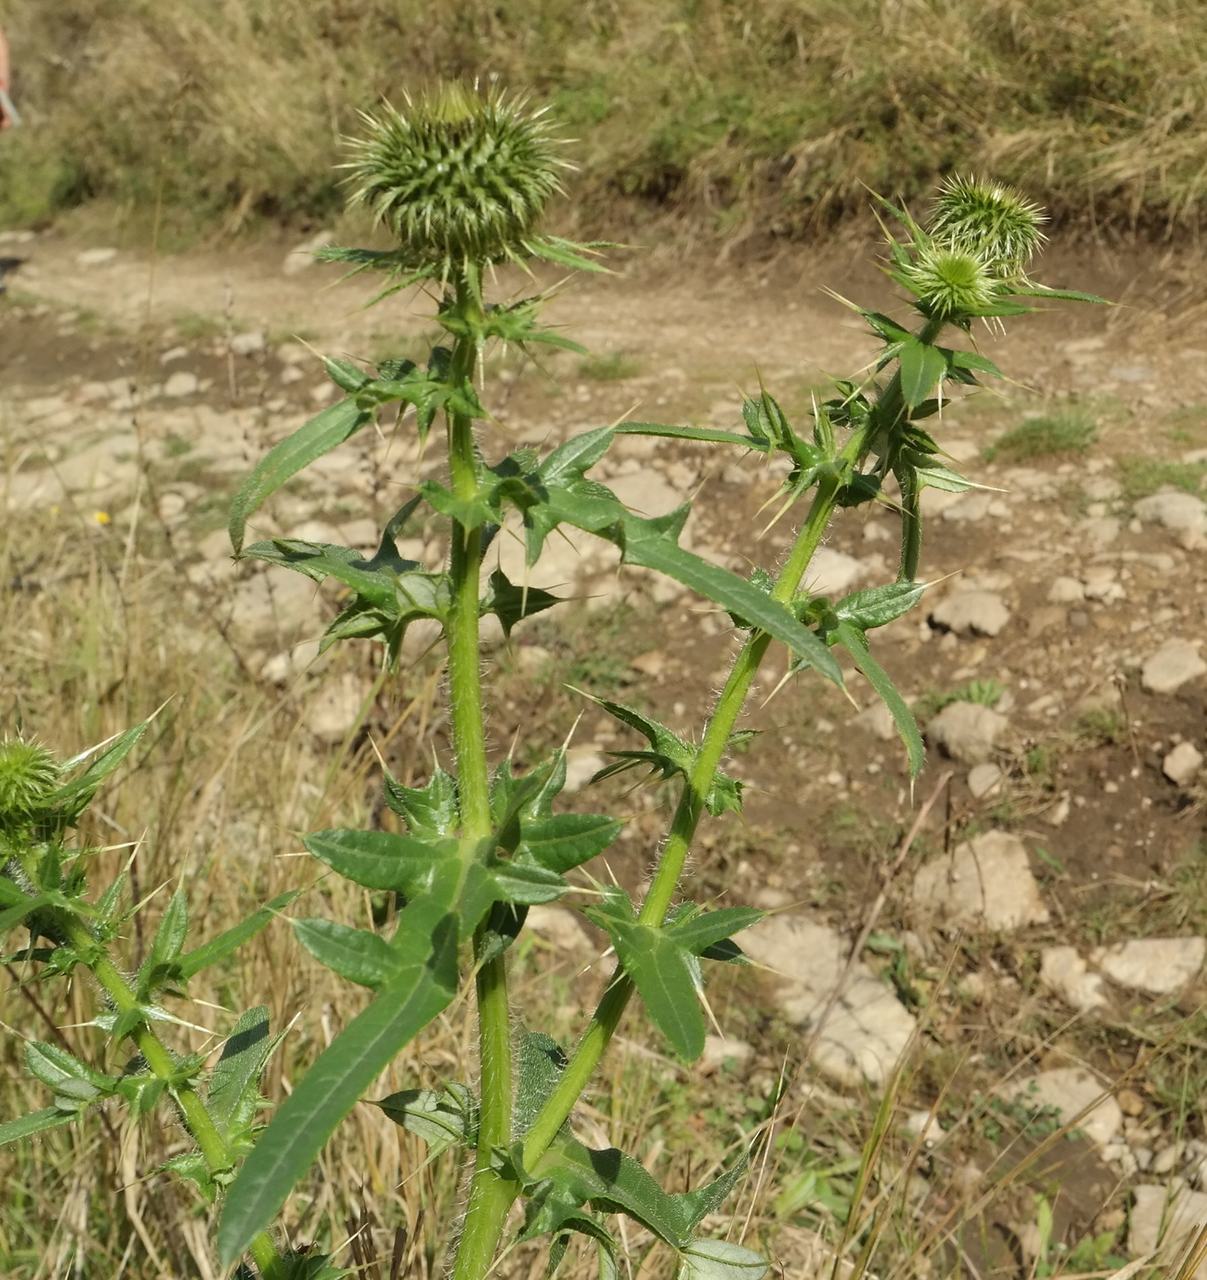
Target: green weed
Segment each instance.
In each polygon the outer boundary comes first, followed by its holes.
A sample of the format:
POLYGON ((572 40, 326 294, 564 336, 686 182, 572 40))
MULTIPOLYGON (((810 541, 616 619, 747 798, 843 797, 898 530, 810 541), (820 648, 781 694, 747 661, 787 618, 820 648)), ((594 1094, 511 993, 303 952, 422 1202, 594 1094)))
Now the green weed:
POLYGON ((1084 453, 1097 438, 1097 428, 1092 418, 1083 411, 1071 409, 1027 420, 1003 434, 983 453, 987 461, 1021 462, 1052 455, 1084 453))

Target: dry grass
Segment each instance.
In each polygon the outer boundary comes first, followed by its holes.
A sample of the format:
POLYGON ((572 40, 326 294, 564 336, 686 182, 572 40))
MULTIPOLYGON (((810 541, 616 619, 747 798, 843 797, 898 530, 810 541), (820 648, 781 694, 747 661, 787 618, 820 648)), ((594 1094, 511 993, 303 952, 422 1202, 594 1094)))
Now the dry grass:
POLYGON ((759 5, 653 0, 478 0, 435 8, 408 0, 290 0, 132 3, 128 0, 11 0, 6 23, 15 52, 16 90, 30 126, 0 147, 0 217, 25 223, 98 196, 145 222, 160 199, 177 234, 234 229, 254 219, 329 220, 341 204, 331 165, 357 110, 433 74, 490 75, 548 98, 578 141, 575 195, 581 221, 615 233, 620 203, 632 214, 672 211, 706 234, 733 238, 800 235, 866 208, 864 185, 917 197, 952 166, 984 169, 1023 185, 1063 219, 1157 233, 1198 229, 1207 177, 1202 165, 1207 8, 1192 0, 776 0, 759 5))

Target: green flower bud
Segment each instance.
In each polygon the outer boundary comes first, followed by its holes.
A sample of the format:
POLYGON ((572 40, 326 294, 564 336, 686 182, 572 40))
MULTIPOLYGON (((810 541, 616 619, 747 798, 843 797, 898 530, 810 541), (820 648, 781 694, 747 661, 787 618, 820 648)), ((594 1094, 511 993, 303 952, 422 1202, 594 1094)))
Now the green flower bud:
POLYGON ((956 175, 942 183, 931 214, 929 231, 936 243, 949 249, 977 255, 996 273, 1007 278, 1021 274, 1046 238, 1040 228, 1047 218, 1041 207, 1029 201, 1015 190, 1005 185, 956 175))
POLYGON ((525 99, 452 84, 410 101, 402 113, 387 104, 378 114, 364 114, 366 136, 351 141, 354 157, 350 165, 351 203, 364 205, 397 239, 407 266, 446 275, 462 263, 493 263, 529 256, 528 242, 550 196, 561 190, 557 171, 568 166, 554 154, 557 144, 542 110, 531 110, 525 99))
POLYGON ((60 766, 48 749, 34 742, 6 738, 0 745, 0 826, 25 821, 38 811, 57 787, 60 780, 60 766))
POLYGON ((917 295, 919 306, 925 314, 936 320, 957 319, 962 316, 975 316, 992 307, 997 300, 999 282, 984 261, 974 253, 946 248, 939 245, 927 244, 920 247, 914 260, 900 269, 899 280, 917 295))

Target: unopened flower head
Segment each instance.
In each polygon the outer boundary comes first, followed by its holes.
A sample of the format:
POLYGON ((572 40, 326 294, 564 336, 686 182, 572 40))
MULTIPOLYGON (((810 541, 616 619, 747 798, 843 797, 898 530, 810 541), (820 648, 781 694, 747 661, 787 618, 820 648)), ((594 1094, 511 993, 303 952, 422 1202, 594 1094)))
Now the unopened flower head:
POLYGON ((58 785, 60 778, 60 768, 52 753, 40 744, 16 738, 0 740, 0 826, 7 821, 21 821, 30 817, 43 805, 58 785))
POLYGON ((900 279, 917 295, 919 307, 930 317, 937 320, 948 320, 981 314, 993 306, 997 299, 999 282, 984 260, 976 254, 935 244, 926 244, 919 249, 913 261, 901 269, 900 279))
POLYGON ((1006 185, 957 175, 949 178, 942 184, 931 214, 929 231, 936 242, 948 248, 978 255, 997 274, 1007 278, 1021 274, 1045 239, 1041 228, 1047 217, 1042 208, 1006 185))
POLYGON ((352 142, 354 158, 349 164, 353 202, 366 206, 396 237, 409 266, 447 271, 464 262, 496 262, 528 256, 526 244, 550 196, 561 190, 558 173, 567 166, 556 154, 558 145, 542 110, 532 110, 525 99, 453 83, 409 101, 401 112, 386 104, 378 113, 364 115, 366 133, 352 142))

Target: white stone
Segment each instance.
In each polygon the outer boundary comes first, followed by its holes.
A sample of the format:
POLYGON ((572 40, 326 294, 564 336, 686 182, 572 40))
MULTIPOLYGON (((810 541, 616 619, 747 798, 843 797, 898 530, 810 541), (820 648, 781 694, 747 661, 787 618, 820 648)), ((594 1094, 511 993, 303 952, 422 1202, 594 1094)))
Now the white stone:
POLYGON ((958 701, 949 704, 926 724, 926 734, 929 740, 951 758, 961 763, 972 765, 980 764, 987 761, 1008 723, 1005 717, 993 709, 978 703, 958 701))
POLYGON ((1004 776, 1002 769, 994 763, 982 763, 972 768, 968 774, 967 783, 970 792, 975 799, 981 799, 1000 791, 1004 776))
POLYGON ((740 1064, 749 1060, 753 1054, 753 1047, 745 1041, 732 1037, 710 1034, 706 1036, 703 1052, 696 1064, 696 1069, 705 1075, 713 1074, 728 1064, 740 1064))
POLYGON ((323 229, 293 247, 286 256, 282 269, 286 276, 296 275, 315 265, 316 261, 313 255, 319 249, 330 243, 334 234, 331 230, 323 229))
POLYGON ((1065 604, 1078 603, 1084 600, 1086 593, 1084 585, 1080 580, 1071 577, 1059 576, 1052 580, 1047 596, 1048 602, 1056 604, 1065 604))
POLYGON ((1162 490, 1138 501, 1134 508, 1136 515, 1142 520, 1155 522, 1174 532, 1207 533, 1207 506, 1200 498, 1181 490, 1162 490))
POLYGON ((1073 1007, 1085 1011, 1104 1006, 1107 1002, 1103 989, 1104 985, 1102 977, 1089 971, 1087 963, 1073 946, 1062 946, 1044 948, 1041 954, 1040 979, 1050 988, 1056 992, 1073 1007))
POLYGON ((807 1037, 813 1059, 822 1072, 839 1083, 852 1086, 883 1083, 907 1047, 917 1026, 913 1017, 862 961, 855 961, 836 1000, 833 996, 843 978, 850 943, 831 927, 798 915, 779 914, 767 917, 742 934, 741 946, 750 958, 776 971, 782 979, 776 998, 786 1017, 808 1028, 807 1037))
POLYGON ((262 330, 253 330, 231 336, 229 344, 230 350, 236 356, 249 356, 264 351, 267 345, 266 336, 262 330))
POLYGON ((952 925, 978 925, 991 930, 1008 930, 1047 921, 1049 916, 1032 873, 1026 848, 1018 837, 1006 832, 989 830, 960 845, 949 855, 934 859, 919 868, 913 881, 914 906, 952 925))
POLYGON ((562 907, 547 905, 534 905, 528 909, 526 924, 538 936, 552 944, 557 949, 573 955, 581 955, 592 950, 592 942, 575 913, 562 907))
POLYGON ((76 254, 75 260, 78 265, 88 267, 103 265, 112 261, 117 257, 118 249, 110 247, 99 247, 80 252, 76 254))
POLYGON ((1162 768, 1165 777, 1178 786, 1187 786, 1197 775, 1203 762, 1203 756, 1189 741, 1182 741, 1164 757, 1162 768))
POLYGON ((998 636, 1009 620, 1011 615, 1000 595, 990 591, 976 590, 967 590, 954 593, 939 603, 930 614, 931 621, 937 626, 960 635, 976 634, 991 637, 998 636))
POLYGON ((934 1147, 947 1134, 936 1116, 931 1111, 920 1109, 907 1113, 903 1122, 904 1130, 915 1138, 921 1138, 924 1146, 928 1148, 934 1147))
POLYGON ((198 392, 200 384, 197 375, 188 371, 180 370, 171 374, 163 385, 163 394, 170 398, 180 398, 193 395, 198 392))
POLYGON ((1175 993, 1198 975, 1207 956, 1207 938, 1192 936, 1179 938, 1156 938, 1136 939, 1106 947, 1097 948, 1091 955, 1092 962, 1119 985, 1157 995, 1175 993))
POLYGON ((566 779, 564 790, 565 794, 572 794, 582 789, 589 783, 591 778, 608 763, 607 759, 594 743, 581 746, 571 747, 566 751, 566 779))
POLYGON ((856 583, 864 576, 865 565, 854 557, 829 547, 821 547, 814 553, 806 579, 806 586, 810 592, 831 597, 840 597, 849 593, 856 583))
POLYGON ((1043 1072, 1034 1077, 1008 1085, 1003 1091, 1004 1095, 1035 1109, 1054 1108, 1062 1125, 1069 1124, 1100 1148, 1112 1142, 1122 1129, 1123 1114, 1119 1104, 1090 1072, 1080 1067, 1063 1067, 1043 1072))
MULTIPOLYGON (((1141 1185, 1135 1187, 1133 1204, 1129 1215, 1128 1252, 1135 1258, 1148 1257, 1159 1251, 1165 1264, 1172 1264, 1189 1239, 1207 1220, 1207 1194, 1171 1186, 1141 1185)), ((1207 1277, 1207 1262, 1201 1262, 1186 1280, 1207 1277)))
POLYGON ((1146 690, 1157 693, 1173 693, 1184 684, 1197 678, 1207 672, 1207 663, 1199 656, 1197 644, 1183 639, 1171 639, 1145 660, 1141 673, 1141 683, 1146 690))
POLYGON ((897 736, 897 730, 891 711, 883 702, 876 701, 859 713, 855 718, 856 724, 882 741, 894 741, 897 736))
POLYGON ((365 683, 354 674, 345 672, 333 680, 326 680, 308 700, 306 708, 306 724, 310 731, 322 742, 333 745, 342 742, 355 727, 360 716, 366 693, 365 683))
POLYGON ((309 625, 315 634, 321 632, 325 624, 318 605, 316 584, 301 574, 280 570, 254 574, 239 583, 233 594, 233 604, 230 626, 237 638, 253 643, 264 643, 276 640, 293 640, 304 626, 309 625))

